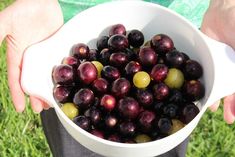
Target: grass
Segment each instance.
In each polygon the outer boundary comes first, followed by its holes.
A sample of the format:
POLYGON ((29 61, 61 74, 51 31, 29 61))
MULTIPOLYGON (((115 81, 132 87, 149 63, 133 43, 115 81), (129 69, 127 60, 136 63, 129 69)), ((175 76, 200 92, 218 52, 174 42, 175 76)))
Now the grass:
POLYGON ((41 125, 40 118, 38 114, 34 114, 30 107, 27 101, 27 107, 25 112, 21 114, 16 113, 13 106, 9 92, 7 81, 6 61, 5 48, 4 44, 0 49, 0 66, 1 64, 0 71, 0 111, 0 156, 3 157, 17 156, 21 157, 50 156, 49 148, 45 139, 41 125))
MULTIPOLYGON (((25 112, 21 114, 16 113, 13 107, 7 83, 6 58, 6 47, 4 43, 0 48, 0 116, 0 157, 9 157, 13 156, 20 157, 45 157, 52 156, 50 152, 49 148, 44 135, 39 115, 38 114, 34 114, 30 107, 29 103, 27 103, 27 107, 25 112)), ((235 125, 227 125, 223 120, 222 106, 220 107, 217 113, 212 113, 208 110, 194 131, 191 136, 190 142, 188 146, 187 153, 187 157, 235 157, 235 125)), ((0 10, 1 10, 14 1, 12 0, 5 0, 0 2, 0 10)))

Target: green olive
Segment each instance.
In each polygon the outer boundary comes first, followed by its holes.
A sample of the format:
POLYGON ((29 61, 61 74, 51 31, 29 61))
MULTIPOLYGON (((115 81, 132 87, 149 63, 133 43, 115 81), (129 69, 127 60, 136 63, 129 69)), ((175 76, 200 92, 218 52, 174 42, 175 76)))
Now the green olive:
POLYGON ((92 64, 94 64, 98 72, 98 78, 102 77, 101 76, 101 72, 103 68, 103 65, 98 61, 92 61, 92 64))
POLYGON ((174 119, 172 120, 172 124, 173 124, 169 133, 170 134, 172 134, 178 131, 185 126, 180 120, 174 119))
POLYGON ((72 119, 78 115, 79 114, 79 110, 78 109, 75 105, 76 104, 70 103, 66 103, 62 105, 61 109, 65 114, 68 118, 72 119))
POLYGON ((151 80, 149 74, 147 72, 141 71, 139 72, 138 72, 134 75, 133 80, 134 85, 138 88, 145 88, 149 85, 151 80))
POLYGON ((141 135, 137 135, 135 138, 135 141, 138 143, 143 143, 152 141, 151 140, 151 139, 148 135, 144 134, 139 134, 141 135))
POLYGON ((170 70, 169 68, 169 71, 165 80, 164 79, 164 83, 170 88, 173 88, 180 89, 182 86, 184 82, 184 76, 182 72, 181 71, 181 70, 175 68, 171 68, 170 70))

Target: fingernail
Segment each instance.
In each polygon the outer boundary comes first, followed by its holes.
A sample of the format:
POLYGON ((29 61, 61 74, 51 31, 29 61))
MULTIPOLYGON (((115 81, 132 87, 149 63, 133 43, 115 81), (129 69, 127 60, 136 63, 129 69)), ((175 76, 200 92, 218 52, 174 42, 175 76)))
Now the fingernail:
POLYGON ((20 110, 16 109, 16 112, 19 113, 23 113, 24 110, 20 110))
POLYGON ((212 112, 216 112, 217 110, 218 109, 210 108, 211 113, 212 112))
POLYGON ((36 110, 34 108, 33 112, 36 114, 41 114, 39 113, 43 110, 42 109, 36 110))
POLYGON ((51 107, 48 107, 44 108, 44 110, 49 110, 50 108, 51 107))
POLYGON ((234 120, 230 120, 232 121, 227 121, 226 120, 227 124, 232 125, 234 122, 234 120))
POLYGON ((15 108, 16 112, 19 113, 23 113, 24 109, 25 108, 15 108))

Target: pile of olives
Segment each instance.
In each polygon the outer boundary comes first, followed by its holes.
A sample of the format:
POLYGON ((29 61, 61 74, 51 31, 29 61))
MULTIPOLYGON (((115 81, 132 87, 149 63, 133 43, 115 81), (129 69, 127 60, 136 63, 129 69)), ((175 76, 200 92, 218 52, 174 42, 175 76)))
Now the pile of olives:
POLYGON ((203 69, 199 62, 190 58, 186 53, 178 51, 175 47, 173 40, 167 34, 156 34, 149 40, 145 40, 144 34, 139 30, 135 29, 127 31, 123 24, 116 24, 111 27, 107 36, 101 36, 97 38, 96 48, 92 49, 87 45, 83 43, 77 43, 71 49, 70 55, 64 58, 61 64, 53 68, 52 77, 55 84, 53 94, 55 99, 58 103, 65 114, 76 124, 83 129, 98 137, 116 142, 129 143, 140 143, 160 139, 176 132, 190 122, 200 112, 195 102, 204 97, 205 91, 204 85, 200 80, 203 74, 203 69))

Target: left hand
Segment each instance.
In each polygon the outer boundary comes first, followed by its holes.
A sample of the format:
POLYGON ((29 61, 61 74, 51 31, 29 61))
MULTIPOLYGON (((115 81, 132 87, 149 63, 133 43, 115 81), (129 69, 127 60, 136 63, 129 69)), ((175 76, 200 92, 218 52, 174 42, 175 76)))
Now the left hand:
MULTIPOLYGON (((7 50, 7 60, 8 82, 9 86, 14 105, 17 112, 23 112, 25 108, 25 102, 24 93, 21 87, 20 82, 22 59, 25 49, 31 45, 41 41, 47 38, 57 31, 61 27, 63 23, 63 17, 60 6, 57 0, 18 0, 4 10, 0 12, 0 19, 1 23, 0 28, 0 45, 2 41, 6 36, 7 50)), ((48 108, 47 104, 34 96, 30 96, 31 105, 35 113, 41 112, 44 108, 48 108)))

